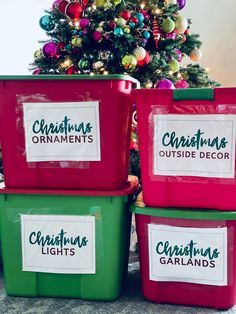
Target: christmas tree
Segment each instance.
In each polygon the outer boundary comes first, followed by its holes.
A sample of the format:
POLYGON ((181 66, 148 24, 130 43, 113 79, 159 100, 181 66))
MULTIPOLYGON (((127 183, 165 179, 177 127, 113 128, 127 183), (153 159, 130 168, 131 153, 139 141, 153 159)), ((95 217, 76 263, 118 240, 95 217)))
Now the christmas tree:
POLYGON ((186 4, 186 0, 133 1, 129 0, 82 0, 78 1, 66 0, 56 0, 48 11, 40 19, 39 23, 42 29, 47 33, 49 40, 42 43, 42 47, 35 52, 32 67, 34 74, 122 74, 126 73, 138 79, 143 87, 173 88, 200 87, 214 86, 216 82, 209 79, 207 72, 197 64, 181 65, 182 57, 189 57, 191 61, 198 62, 201 57, 199 34, 190 33, 191 21, 179 13, 186 4))
MULTIPOLYGON (((167 88, 210 87, 219 84, 210 79, 206 70, 197 63, 201 57, 201 42, 198 35, 190 32, 191 21, 182 15, 181 11, 186 4, 186 0, 141 0, 136 1, 126 0, 56 0, 50 9, 45 11, 45 15, 40 18, 39 24, 46 33, 49 39, 41 42, 41 47, 34 54, 34 61, 31 65, 34 74, 64 74, 71 75, 88 74, 92 75, 96 74, 128 74, 139 80, 142 87, 151 88, 167 88), (184 58, 195 64, 180 65, 184 58)), ((137 121, 133 120, 130 172, 139 176, 139 161, 137 127, 137 121)))

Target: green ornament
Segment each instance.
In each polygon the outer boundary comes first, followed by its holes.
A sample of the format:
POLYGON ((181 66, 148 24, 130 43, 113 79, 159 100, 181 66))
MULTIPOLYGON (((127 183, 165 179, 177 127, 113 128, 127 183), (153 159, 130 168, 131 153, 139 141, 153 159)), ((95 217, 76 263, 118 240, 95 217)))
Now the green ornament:
POLYGON ((175 29, 175 25, 174 21, 169 18, 168 18, 164 20, 161 25, 162 28, 165 33, 170 33, 175 29))
POLYGON ((124 68, 125 69, 129 71, 134 71, 137 65, 137 60, 134 55, 125 55, 122 59, 121 63, 124 68))
POLYGON ((82 70, 88 70, 90 68, 91 64, 90 60, 86 58, 82 58, 78 63, 79 68, 82 70))
POLYGON ((115 5, 117 5, 121 3, 121 0, 112 0, 112 3, 115 5))
POLYGON ((107 3, 107 1, 105 0, 96 0, 95 3, 96 7, 99 7, 97 8, 101 7, 105 7, 107 3))
POLYGON ((124 27, 123 31, 125 32, 123 33, 129 34, 130 32, 130 27, 126 26, 127 27, 124 27))
POLYGON ((168 63, 169 70, 174 73, 178 71, 180 67, 180 66, 179 62, 175 59, 171 59, 168 63))
POLYGON ((120 27, 124 27, 126 24, 126 20, 124 18, 120 17, 119 17, 116 22, 116 24, 120 27))

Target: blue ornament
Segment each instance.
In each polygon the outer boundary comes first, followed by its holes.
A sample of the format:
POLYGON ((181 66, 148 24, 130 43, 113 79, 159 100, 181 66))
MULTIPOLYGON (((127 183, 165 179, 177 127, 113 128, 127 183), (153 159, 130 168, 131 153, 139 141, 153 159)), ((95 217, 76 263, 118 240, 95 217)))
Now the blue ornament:
POLYGON ((143 22, 144 20, 144 15, 141 13, 136 13, 135 16, 137 17, 139 24, 143 22))
POLYGON ((54 20, 53 20, 51 16, 47 15, 43 16, 42 16, 39 21, 39 24, 42 29, 48 32, 53 30, 55 26, 54 20))
POLYGON ((143 38, 148 39, 150 38, 150 33, 148 31, 144 31, 142 34, 143 38))
POLYGON ((139 25, 142 29, 143 28, 145 24, 143 23, 139 23, 139 25))
POLYGON ((133 22, 129 22, 129 26, 132 28, 136 27, 135 26, 135 23, 133 22))
POLYGON ((123 32, 122 28, 118 27, 116 27, 113 32, 115 36, 119 37, 123 36, 123 32))
POLYGON ((73 30, 72 33, 73 36, 75 36, 79 33, 78 32, 77 30, 73 30))

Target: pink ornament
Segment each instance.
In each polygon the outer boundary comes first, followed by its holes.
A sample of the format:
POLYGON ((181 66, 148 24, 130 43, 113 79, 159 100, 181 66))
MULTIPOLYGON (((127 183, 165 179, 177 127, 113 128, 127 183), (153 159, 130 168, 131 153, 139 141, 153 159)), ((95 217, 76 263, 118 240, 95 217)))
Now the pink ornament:
POLYGON ((52 5, 52 9, 54 9, 54 10, 58 8, 58 5, 59 1, 62 1, 60 0, 55 0, 52 5))
POLYGON ((83 28, 87 27, 89 24, 89 20, 86 18, 82 18, 80 21, 80 27, 83 28))
POLYGON ((173 83, 168 79, 163 79, 157 82, 155 87, 159 89, 175 89, 175 87, 173 83))
POLYGON ((36 68, 33 72, 32 74, 35 75, 39 75, 41 71, 40 68, 36 68))
POLYGON ((48 58, 52 58, 56 57, 58 50, 57 44, 52 42, 48 42, 50 43, 46 43, 43 47, 43 53, 44 57, 48 58))
POLYGON ((182 61, 182 53, 179 49, 175 49, 175 53, 177 54, 177 61, 180 62, 182 61))
POLYGON ((102 33, 98 31, 94 31, 92 34, 93 39, 96 41, 100 41, 102 36, 102 33))
POLYGON ((176 38, 176 33, 174 32, 170 32, 172 33, 166 33, 165 37, 168 39, 170 39, 175 40, 176 38))
POLYGON ((181 80, 179 81, 175 84, 175 86, 177 89, 183 88, 181 89, 188 88, 189 88, 189 86, 188 82, 184 80, 181 80))

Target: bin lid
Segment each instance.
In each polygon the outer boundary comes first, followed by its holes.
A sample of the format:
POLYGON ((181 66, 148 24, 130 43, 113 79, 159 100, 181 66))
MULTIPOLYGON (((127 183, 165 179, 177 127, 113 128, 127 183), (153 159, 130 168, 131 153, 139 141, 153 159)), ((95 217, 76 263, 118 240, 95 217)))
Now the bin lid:
POLYGON ((199 209, 193 208, 195 209, 189 208, 184 209, 174 208, 165 208, 143 207, 138 207, 134 205, 132 205, 130 209, 130 211, 136 214, 151 216, 170 218, 178 218, 196 220, 236 220, 236 211, 219 211, 208 209, 199 209))
POLYGON ((128 75, 117 74, 111 75, 92 75, 94 76, 88 75, 0 75, 0 80, 6 81, 7 80, 122 80, 129 81, 135 84, 136 88, 140 88, 140 82, 136 79, 128 75))
POLYGON ((79 196, 101 196, 108 197, 127 196, 131 194, 134 194, 137 190, 139 185, 138 178, 135 176, 129 176, 127 183, 120 189, 118 190, 67 190, 41 189, 28 189, 6 188, 0 189, 0 196, 1 194, 5 194, 9 195, 11 194, 36 195, 56 195, 79 196))

